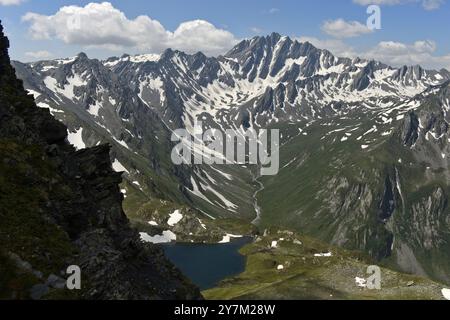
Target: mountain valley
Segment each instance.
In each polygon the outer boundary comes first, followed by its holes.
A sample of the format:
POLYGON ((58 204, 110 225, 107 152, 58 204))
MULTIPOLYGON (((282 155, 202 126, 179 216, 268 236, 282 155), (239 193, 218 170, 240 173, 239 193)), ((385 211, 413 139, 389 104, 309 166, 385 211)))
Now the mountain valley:
MULTIPOLYGON (((307 298, 356 298, 361 296, 361 288, 354 284, 354 278, 371 263, 382 265, 388 277, 389 291, 384 298, 440 298, 438 282, 450 285, 450 171, 450 72, 446 70, 426 70, 419 66, 391 67, 378 61, 335 57, 331 52, 274 33, 269 36, 243 40, 222 57, 208 57, 200 52, 192 55, 169 49, 160 55, 125 55, 104 60, 90 59, 83 52, 72 58, 26 63, 12 61, 16 74, 41 109, 46 109, 67 127, 67 139, 82 155, 84 148, 93 148, 103 154, 102 144, 111 144, 110 157, 114 171, 123 173, 120 188, 125 212, 144 241, 214 243, 230 241, 233 235, 252 235, 258 240, 242 250, 248 258, 247 271, 203 293, 206 298, 286 298, 279 293, 291 285, 304 288, 288 297, 307 298), (232 130, 239 136, 244 136, 247 129, 280 129, 280 170, 276 176, 258 176, 258 167, 244 164, 177 166, 171 162, 172 133, 180 127, 193 134, 200 120, 203 129, 232 130), (329 287, 330 276, 345 264, 339 284, 351 282, 351 287, 329 287), (269 247, 279 233, 287 232, 286 248, 278 252, 269 247), (324 250, 338 252, 332 259, 313 258, 324 250), (267 287, 260 288, 255 279, 265 278, 267 287), (319 288, 310 295, 304 295, 313 287, 319 288), (282 264, 284 272, 275 269, 282 264), (306 273, 308 281, 300 278, 306 273)), ((376 295, 363 291, 364 298, 375 299, 376 295)))

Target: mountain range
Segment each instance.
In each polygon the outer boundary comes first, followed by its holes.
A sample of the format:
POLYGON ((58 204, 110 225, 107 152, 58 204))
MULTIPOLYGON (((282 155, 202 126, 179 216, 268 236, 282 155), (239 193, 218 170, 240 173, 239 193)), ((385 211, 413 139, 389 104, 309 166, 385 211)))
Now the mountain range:
MULTIPOLYGON (((334 245, 365 252, 377 261, 393 268, 450 283, 450 270, 449 149, 450 72, 446 70, 427 70, 419 66, 392 67, 377 61, 336 57, 331 52, 274 33, 269 36, 243 40, 222 57, 208 57, 200 52, 192 55, 169 49, 160 54, 125 55, 104 60, 90 59, 83 53, 71 58, 28 63, 12 62, 18 76, 39 107, 46 109, 68 127, 67 140, 78 149, 108 143, 113 146, 110 154, 114 170, 125 173, 121 188, 125 198, 124 209, 129 217, 138 222, 157 219, 159 214, 168 215, 174 208, 183 207, 188 216, 195 217, 176 235, 184 239, 209 238, 202 224, 227 219, 257 223, 260 229, 276 226, 293 229, 334 245), (174 165, 170 158, 172 148, 171 133, 180 127, 194 133, 196 123, 201 120, 204 129, 233 130, 240 136, 249 128, 275 128, 280 130, 280 173, 274 176, 259 177, 254 166, 236 165, 174 165)), ((155 234, 163 230, 146 225, 146 231, 155 234)), ((214 237, 222 238, 224 232, 216 230, 214 237)))

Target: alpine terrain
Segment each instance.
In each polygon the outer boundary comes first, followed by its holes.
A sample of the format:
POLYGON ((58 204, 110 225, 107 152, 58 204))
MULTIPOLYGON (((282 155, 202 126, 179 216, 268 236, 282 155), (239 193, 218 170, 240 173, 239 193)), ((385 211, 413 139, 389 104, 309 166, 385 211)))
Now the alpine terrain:
MULTIPOLYGON (((43 147, 27 149, 28 136, 11 134, 22 143, 8 142, 5 146, 9 155, 15 150, 21 155, 9 160, 20 164, 22 156, 33 157, 48 179, 41 182, 56 193, 46 193, 36 186, 50 202, 41 209, 56 213, 49 216, 65 238, 77 239, 78 249, 90 245, 90 237, 100 237, 112 246, 105 254, 119 255, 119 243, 105 234, 117 227, 130 233, 120 207, 120 195, 116 185, 121 175, 109 172, 107 155, 109 151, 113 170, 123 173, 122 191, 125 212, 146 242, 227 242, 235 235, 259 235, 243 252, 249 257, 245 274, 204 293, 206 297, 217 298, 330 298, 356 298, 360 289, 354 282, 355 274, 370 264, 382 265, 392 277, 395 289, 402 283, 425 283, 407 292, 388 291, 385 297, 417 298, 422 294, 434 299, 438 282, 450 285, 450 127, 450 72, 446 70, 427 70, 418 65, 395 68, 378 61, 337 57, 328 51, 274 33, 268 36, 243 40, 223 56, 209 57, 200 52, 192 55, 169 49, 160 54, 125 55, 104 60, 90 59, 84 52, 72 58, 26 63, 12 61, 17 76, 42 110, 32 109, 53 124, 40 133, 43 147), (231 130, 240 137, 249 129, 280 129, 280 166, 278 175, 260 177, 257 166, 236 163, 231 165, 174 165, 171 159, 173 131, 184 128, 194 135, 200 123, 202 129, 231 130), (342 278, 350 279, 353 289, 336 287, 330 292, 324 284, 340 270, 342 278), (84 198, 74 197, 75 212, 50 199, 78 194, 85 184, 90 192, 84 191, 84 198), (80 220, 76 210, 91 200, 95 219, 84 211, 80 220), (48 140, 41 137, 57 130, 57 139, 48 140), (101 201, 114 205, 114 216, 103 206, 101 201), (56 178, 51 177, 53 161, 59 170, 56 178), (102 226, 85 233, 86 226, 102 226), (78 152, 64 143, 65 136, 78 152), (69 214, 67 218, 57 217, 56 212, 69 214), (60 121, 52 122, 49 113, 60 121), (100 184, 108 184, 107 193, 100 184)), ((9 103, 8 108, 32 108, 33 99, 20 92, 22 104, 9 103)), ((14 171, 26 180, 27 165, 16 165, 14 171)), ((30 125, 38 131, 40 122, 26 112, 30 125)), ((15 122, 15 130, 27 130, 27 121, 15 122)), ((142 243, 127 241, 139 253, 142 243)), ((194 152, 205 155, 207 149, 196 146, 194 152)))

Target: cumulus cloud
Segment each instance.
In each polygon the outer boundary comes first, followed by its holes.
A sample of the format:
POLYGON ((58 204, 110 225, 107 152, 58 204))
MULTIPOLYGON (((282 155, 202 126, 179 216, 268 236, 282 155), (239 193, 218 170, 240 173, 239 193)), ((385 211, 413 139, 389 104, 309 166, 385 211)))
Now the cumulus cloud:
POLYGON ((90 3, 83 7, 73 5, 60 8, 54 15, 47 16, 29 12, 21 20, 30 23, 29 31, 33 39, 39 40, 46 39, 58 39, 68 44, 80 45, 86 47, 94 47, 115 50, 123 50, 127 48, 133 48, 142 52, 160 52, 167 48, 178 49, 190 53, 201 51, 209 55, 216 55, 226 51, 238 41, 233 34, 225 30, 216 28, 213 24, 203 20, 188 21, 180 24, 174 32, 166 30, 160 22, 145 15, 139 16, 134 19, 127 18, 125 14, 114 7, 111 3, 105 2, 101 3, 90 3))
POLYGON ((422 7, 426 10, 434 10, 439 9, 441 5, 445 4, 445 0, 353 0, 354 3, 365 6, 372 5, 372 4, 379 5, 401 5, 411 3, 421 3, 422 7))
POLYGON ((351 58, 359 57, 367 59, 373 59, 385 63, 394 67, 399 67, 405 65, 420 65, 426 68, 437 69, 445 68, 450 70, 450 54, 444 55, 436 55, 437 46, 434 41, 426 40, 419 40, 411 44, 393 41, 382 41, 370 48, 365 50, 358 50, 341 39, 320 39, 313 37, 302 36, 294 39, 301 42, 309 42, 319 49, 326 49, 333 53, 335 56, 351 58))
POLYGON ((203 20, 195 20, 180 24, 180 25, 173 33, 169 33, 168 40, 168 46, 171 47, 180 49, 187 52, 194 52, 201 51, 207 54, 218 54, 223 53, 231 48, 237 41, 234 36, 230 32, 215 28, 211 23, 203 20))
POLYGON ((444 4, 445 1, 443 0, 423 0, 422 5, 426 10, 435 10, 439 8, 440 8, 440 6, 444 4))
POLYGON ((319 39, 314 37, 303 36, 295 39, 300 42, 308 42, 320 49, 325 49, 331 51, 335 56, 344 57, 357 57, 357 52, 353 48, 341 40, 335 39, 319 39))
POLYGON ((53 54, 48 51, 44 50, 40 51, 36 51, 26 52, 25 55, 26 56, 33 59, 39 60, 43 59, 47 59, 53 57, 53 54))
POLYGON ((336 38, 348 38, 355 37, 373 32, 366 25, 356 21, 346 21, 342 19, 338 19, 334 20, 325 21, 322 26, 322 30, 327 34, 332 36, 336 38))
POLYGON ((24 2, 26 0, 0 0, 0 5, 7 6, 14 5, 18 5, 24 2))
POLYGON ((263 31, 264 30, 258 27, 251 27, 250 30, 251 32, 257 34, 261 34, 263 31))
POLYGON ((361 54, 364 57, 378 60, 394 66, 407 65, 421 65, 426 67, 439 69, 443 67, 450 69, 450 54, 442 56, 436 55, 435 56, 436 46, 435 42, 427 40, 421 40, 410 44, 391 41, 384 41, 380 42, 374 47, 361 54))
POLYGON ((411 0, 353 0, 354 3, 365 6, 372 5, 372 4, 377 5, 396 5, 408 2, 408 1, 411 2, 411 0))

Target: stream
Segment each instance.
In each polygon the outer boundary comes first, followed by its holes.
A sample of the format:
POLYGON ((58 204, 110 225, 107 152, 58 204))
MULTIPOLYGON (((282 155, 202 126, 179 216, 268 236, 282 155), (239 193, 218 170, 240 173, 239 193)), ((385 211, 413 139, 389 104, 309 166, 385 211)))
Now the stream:
POLYGON ((259 180, 260 176, 257 175, 252 173, 253 177, 253 182, 257 183, 259 186, 259 187, 254 193, 252 197, 253 199, 253 205, 256 213, 256 217, 252 222, 253 225, 259 225, 261 218, 262 211, 260 206, 259 206, 257 197, 259 193, 265 189, 265 188, 262 182, 260 181, 259 180))

